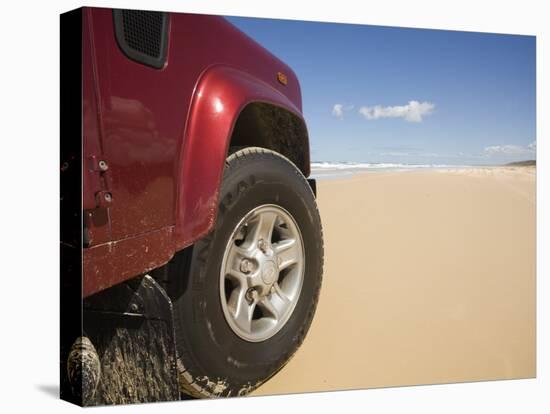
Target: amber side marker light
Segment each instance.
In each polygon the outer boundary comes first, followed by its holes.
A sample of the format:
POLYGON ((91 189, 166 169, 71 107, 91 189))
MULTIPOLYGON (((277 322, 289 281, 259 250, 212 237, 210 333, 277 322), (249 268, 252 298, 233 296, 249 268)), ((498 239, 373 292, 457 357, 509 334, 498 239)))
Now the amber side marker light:
POLYGON ((282 72, 278 72, 277 75, 277 79, 281 84, 286 86, 288 82, 287 76, 283 73, 282 72))

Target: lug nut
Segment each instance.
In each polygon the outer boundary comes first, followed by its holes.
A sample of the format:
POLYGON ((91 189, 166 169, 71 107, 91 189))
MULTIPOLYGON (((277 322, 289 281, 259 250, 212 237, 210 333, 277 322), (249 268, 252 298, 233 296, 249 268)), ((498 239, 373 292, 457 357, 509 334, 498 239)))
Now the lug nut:
POLYGON ((247 290, 246 294, 246 298, 249 303, 251 303, 255 301, 258 297, 258 292, 253 288, 251 288, 247 290))
POLYGON ((258 242, 258 248, 264 253, 266 253, 267 249, 267 242, 265 240, 261 239, 258 242))
POLYGON ((240 264, 240 270, 244 273, 248 273, 252 271, 253 265, 251 261, 247 259, 243 259, 240 264))

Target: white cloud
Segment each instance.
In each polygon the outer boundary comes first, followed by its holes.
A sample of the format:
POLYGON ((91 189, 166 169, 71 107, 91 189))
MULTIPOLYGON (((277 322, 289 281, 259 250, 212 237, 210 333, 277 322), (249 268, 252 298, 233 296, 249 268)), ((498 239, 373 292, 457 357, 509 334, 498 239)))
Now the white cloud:
POLYGON ((332 111, 332 115, 339 119, 343 119, 345 110, 346 111, 348 111, 354 108, 354 105, 349 105, 345 106, 342 104, 334 104, 332 111))
POLYGON ((378 105, 374 106, 364 106, 359 109, 359 113, 363 115, 368 120, 376 120, 382 118, 402 118, 409 122, 422 122, 423 117, 431 114, 436 106, 432 103, 428 102, 420 102, 413 100, 408 102, 408 104, 399 106, 386 106, 386 107, 378 105))
POLYGON ((343 117, 343 105, 341 104, 336 104, 333 106, 332 115, 340 119, 344 118, 343 117))
POLYGON ((489 146, 484 148, 485 155, 490 156, 506 156, 529 155, 534 155, 536 151, 536 143, 535 141, 526 146, 514 145, 503 145, 489 146))

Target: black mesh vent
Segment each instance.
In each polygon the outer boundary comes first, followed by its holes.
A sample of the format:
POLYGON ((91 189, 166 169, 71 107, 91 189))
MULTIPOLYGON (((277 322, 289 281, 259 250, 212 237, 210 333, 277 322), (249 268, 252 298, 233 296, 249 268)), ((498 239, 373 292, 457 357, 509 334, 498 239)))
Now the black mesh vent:
POLYGON ((144 64, 158 68, 161 68, 164 64, 166 55, 167 33, 168 19, 167 14, 163 12, 132 10, 114 10, 115 30, 119 45, 125 54, 130 58, 144 64))
POLYGON ((123 10, 123 24, 125 40, 130 47, 144 54, 157 58, 160 56, 162 35, 163 19, 163 13, 150 11, 141 11, 123 10))

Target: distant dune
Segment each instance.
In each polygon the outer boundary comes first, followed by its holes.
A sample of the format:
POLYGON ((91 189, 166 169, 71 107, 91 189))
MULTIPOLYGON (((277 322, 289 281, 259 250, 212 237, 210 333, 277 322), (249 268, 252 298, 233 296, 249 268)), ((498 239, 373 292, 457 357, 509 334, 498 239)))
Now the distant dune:
POLYGON ((505 164, 507 166, 536 166, 536 160, 527 160, 523 161, 513 162, 505 164))

